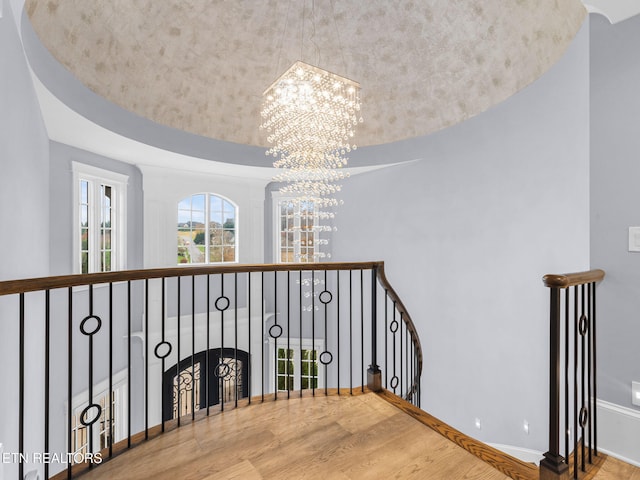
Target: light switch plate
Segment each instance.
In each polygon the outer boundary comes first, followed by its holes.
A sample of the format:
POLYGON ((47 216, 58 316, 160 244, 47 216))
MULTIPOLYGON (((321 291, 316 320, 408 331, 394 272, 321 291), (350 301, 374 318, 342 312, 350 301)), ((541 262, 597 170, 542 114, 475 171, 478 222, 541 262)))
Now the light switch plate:
POLYGON ((640 252, 640 227, 629 227, 629 252, 640 252))

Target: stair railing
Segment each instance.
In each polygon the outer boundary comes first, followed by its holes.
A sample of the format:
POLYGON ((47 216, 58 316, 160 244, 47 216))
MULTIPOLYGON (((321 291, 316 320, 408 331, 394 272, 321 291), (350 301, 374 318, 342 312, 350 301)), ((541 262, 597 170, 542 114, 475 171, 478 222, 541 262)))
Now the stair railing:
POLYGON ((585 471, 598 455, 597 442, 597 414, 595 403, 597 397, 596 366, 596 284, 604 278, 605 274, 603 270, 591 270, 586 272, 558 275, 554 274, 544 275, 543 282, 550 291, 550 356, 549 367, 550 377, 549 400, 549 448, 540 464, 540 480, 568 479, 571 472, 576 480, 580 471, 585 471), (565 447, 561 452, 561 443, 565 447))
POLYGON ((161 433, 213 414, 253 402, 322 394, 352 394, 384 388, 419 407, 422 352, 416 329, 403 303, 387 281, 382 261, 353 263, 196 266, 51 277, 0 282, 0 321, 11 368, 4 367, 0 376, 3 391, 15 392, 1 420, 10 436, 2 439, 5 458, 16 459, 4 465, 6 478, 22 478, 35 470, 42 478, 72 478, 127 449, 161 433))

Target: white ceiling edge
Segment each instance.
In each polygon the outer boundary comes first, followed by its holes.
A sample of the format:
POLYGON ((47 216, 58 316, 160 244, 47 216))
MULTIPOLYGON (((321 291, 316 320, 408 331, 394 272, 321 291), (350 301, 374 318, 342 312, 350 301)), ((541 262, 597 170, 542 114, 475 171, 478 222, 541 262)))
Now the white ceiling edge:
POLYGON ((640 1, 636 0, 582 0, 588 12, 600 14, 606 17, 611 24, 617 23, 632 17, 636 15, 640 14, 640 1))
MULTIPOLYGON (((48 90, 31 69, 32 79, 46 129, 50 140, 141 167, 153 167, 252 179, 270 182, 279 170, 270 166, 260 167, 234 164, 203 159, 172 152, 148 145, 115 133, 93 122, 71 109, 48 90)), ((351 176, 406 162, 401 161, 388 164, 343 169, 351 176)), ((265 164, 270 161, 265 158, 265 164)))

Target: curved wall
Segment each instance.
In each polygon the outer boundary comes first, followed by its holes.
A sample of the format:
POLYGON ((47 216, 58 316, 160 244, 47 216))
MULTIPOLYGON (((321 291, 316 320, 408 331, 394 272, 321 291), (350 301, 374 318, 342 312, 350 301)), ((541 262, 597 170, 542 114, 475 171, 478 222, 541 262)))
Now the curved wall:
MULTIPOLYGON (((49 162, 49 142, 24 56, 9 0, 0 0, 3 7, 0 19, 0 252, 0 280, 46 276, 49 272, 49 162)), ((1 384, 17 387, 4 387, 0 399, 0 439, 5 452, 18 452, 18 369, 9 367, 16 364, 19 343, 18 304, 15 297, 0 297, 0 363, 3 367, 1 384)), ((27 378, 42 378, 43 373, 33 364, 44 365, 44 325, 28 324, 29 339, 25 354, 35 362, 24 371, 27 378)), ((30 413, 25 422, 25 429, 34 428, 42 423, 43 417, 40 399, 44 396, 42 383, 26 385, 25 409, 30 413)), ((0 464, 0 477, 4 469, 5 478, 16 478, 19 474, 17 464, 0 464)), ((30 451, 37 451, 42 447, 29 439, 24 446, 30 451)), ((41 308, 40 303, 26 300, 26 310, 41 308)), ((35 467, 27 466, 24 473, 35 467)))
POLYGON ((589 269, 589 30, 586 22, 562 60, 536 82, 486 113, 436 134, 386 148, 397 158, 420 154, 417 161, 356 176, 343 183, 344 202, 335 219, 338 230, 333 236, 333 261, 385 260, 388 278, 404 300, 419 330, 425 356, 421 407, 466 433, 482 440, 546 451, 548 388, 548 293, 541 282, 542 275, 589 269), (524 420, 530 424, 530 434, 524 433, 524 420), (481 431, 474 428, 476 417, 481 421, 481 431))

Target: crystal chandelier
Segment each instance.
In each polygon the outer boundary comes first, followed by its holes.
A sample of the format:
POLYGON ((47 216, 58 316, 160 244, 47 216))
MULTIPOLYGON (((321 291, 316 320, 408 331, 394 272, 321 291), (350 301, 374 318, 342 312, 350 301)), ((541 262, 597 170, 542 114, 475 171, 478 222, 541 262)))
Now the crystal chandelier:
MULTIPOLYGON (((284 194, 292 196, 297 204, 312 202, 318 220, 334 218, 334 213, 331 209, 342 202, 334 197, 341 189, 339 182, 349 175, 342 170, 347 164, 347 154, 356 149, 354 139, 356 126, 363 121, 360 115, 360 84, 354 81, 300 61, 297 61, 274 82, 263 94, 262 121, 260 128, 267 131, 267 141, 273 145, 265 154, 274 158, 274 167, 282 169, 282 173, 275 176, 273 180, 286 184, 279 190, 284 194)), ((312 259, 301 259, 316 261, 326 256, 315 249, 312 259)), ((321 231, 331 230, 325 226, 321 231)))

